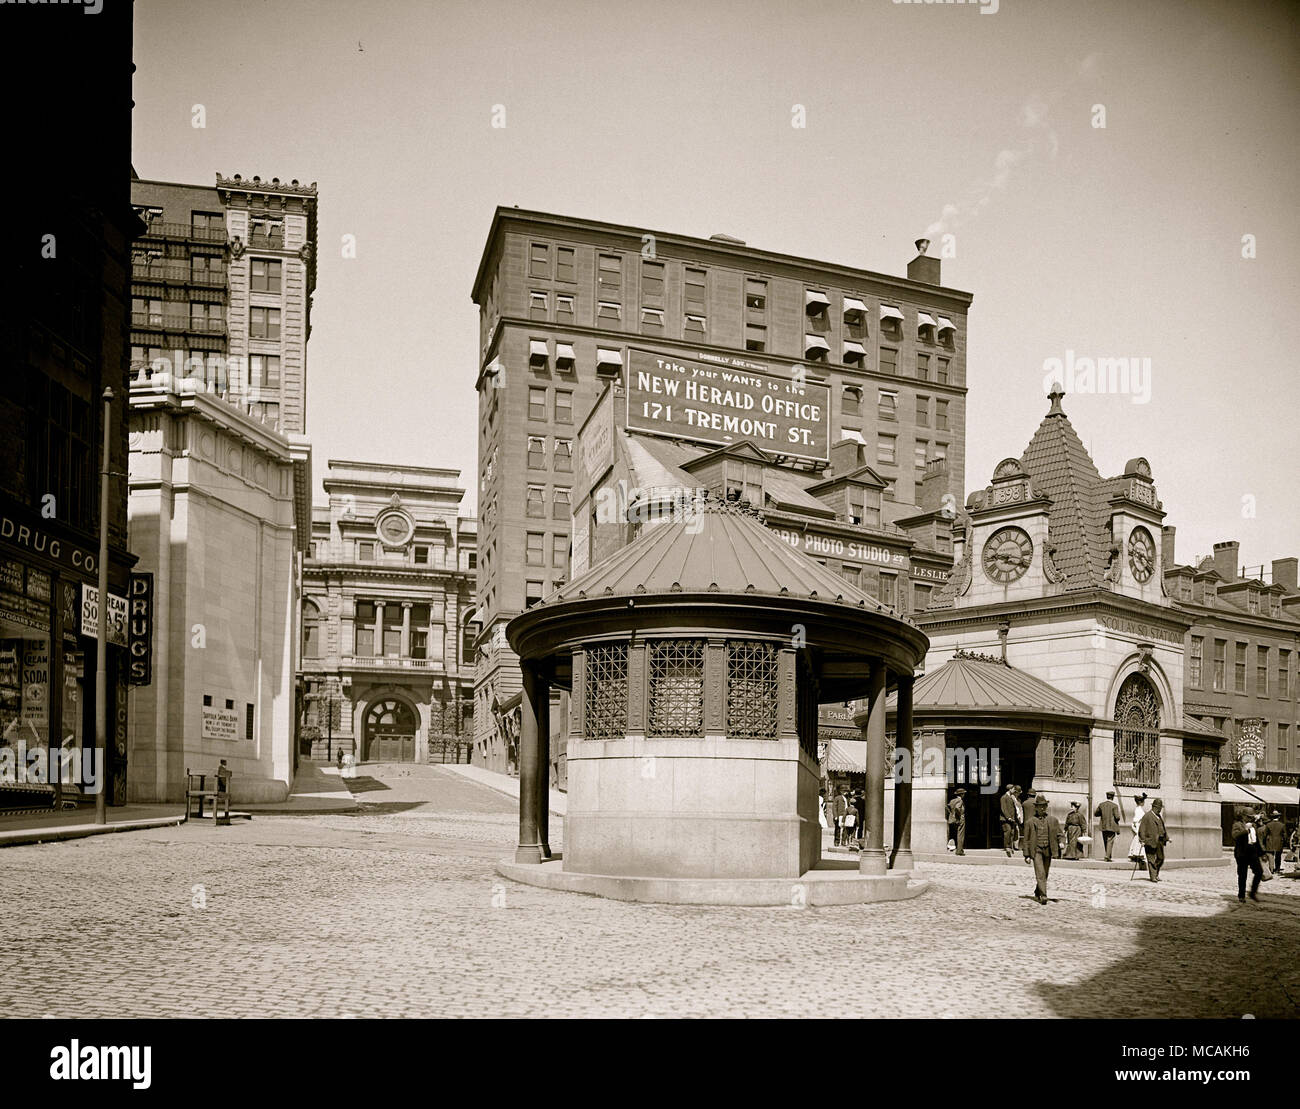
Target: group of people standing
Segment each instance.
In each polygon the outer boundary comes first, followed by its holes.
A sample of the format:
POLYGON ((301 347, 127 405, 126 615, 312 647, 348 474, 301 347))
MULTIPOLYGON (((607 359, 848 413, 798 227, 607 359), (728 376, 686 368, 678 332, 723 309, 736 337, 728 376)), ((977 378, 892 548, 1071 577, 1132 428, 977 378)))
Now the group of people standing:
POLYGON ((842 788, 833 788, 829 797, 825 788, 820 791, 819 802, 819 815, 821 826, 825 829, 833 829, 835 846, 859 847, 864 835, 866 803, 864 791, 842 788))

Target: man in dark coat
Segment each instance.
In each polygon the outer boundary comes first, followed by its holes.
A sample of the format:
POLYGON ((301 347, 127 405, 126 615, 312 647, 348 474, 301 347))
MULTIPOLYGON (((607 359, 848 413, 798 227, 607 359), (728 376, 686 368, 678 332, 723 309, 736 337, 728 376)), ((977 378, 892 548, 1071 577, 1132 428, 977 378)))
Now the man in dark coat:
POLYGON ((1071 810, 1065 819, 1065 830, 1067 841, 1066 858, 1072 860, 1080 859, 1078 844, 1079 837, 1086 831, 1086 818, 1082 815, 1079 801, 1071 801, 1071 810))
POLYGON ((1257 892, 1262 879, 1262 870, 1260 859, 1262 850, 1254 821, 1240 813, 1232 826, 1231 833, 1234 843, 1234 857, 1237 869, 1239 901, 1244 902, 1246 897, 1246 875, 1248 870, 1254 873, 1249 896, 1254 900, 1258 900, 1257 892))
POLYGON ((1163 802, 1158 798, 1152 801, 1151 808, 1143 817, 1139 825, 1138 836, 1145 852, 1148 875, 1151 882, 1159 882, 1159 872, 1164 862, 1164 847, 1169 841, 1163 817, 1163 802))
POLYGON ((1024 856, 1027 862, 1033 864, 1036 881, 1034 899, 1044 905, 1048 903, 1047 886, 1051 860, 1060 857, 1061 828, 1056 818, 1048 816, 1048 799, 1044 796, 1036 798, 1034 814, 1026 817, 1022 839, 1024 856))
POLYGON ((1103 838, 1105 853, 1105 861, 1112 861, 1113 844, 1120 827, 1120 811, 1114 800, 1115 792, 1111 790, 1106 792, 1106 800, 1097 807, 1094 814, 1099 820, 1099 829, 1103 838))
POLYGON ((836 790, 833 798, 828 808, 828 814, 833 821, 834 831, 834 845, 841 845, 845 830, 843 825, 848 806, 843 790, 836 790))
POLYGON ((955 842, 955 854, 959 856, 964 855, 964 847, 966 828, 966 818, 964 797, 966 790, 960 786, 949 803, 947 818, 952 830, 952 837, 955 842))
POLYGON ((1277 810, 1272 810, 1271 819, 1264 828, 1263 847, 1264 852, 1273 855, 1273 868, 1274 874, 1280 874, 1282 869, 1282 855, 1286 841, 1285 826, 1281 819, 1281 813, 1277 810))
POLYGON ((1008 784, 1000 800, 1000 822, 1004 848, 1007 856, 1011 857, 1013 853, 1013 848, 1017 840, 1019 823, 1013 785, 1008 784))

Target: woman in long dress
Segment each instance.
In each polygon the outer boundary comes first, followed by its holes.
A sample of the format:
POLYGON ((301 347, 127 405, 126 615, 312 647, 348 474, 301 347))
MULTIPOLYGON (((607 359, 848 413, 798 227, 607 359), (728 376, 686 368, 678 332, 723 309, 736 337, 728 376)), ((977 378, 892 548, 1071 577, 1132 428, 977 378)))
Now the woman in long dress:
POLYGON ((1145 853, 1138 833, 1140 824, 1146 813, 1146 795, 1143 793, 1134 798, 1134 812, 1130 823, 1134 833, 1128 853, 1130 859, 1137 861, 1145 861, 1145 853))

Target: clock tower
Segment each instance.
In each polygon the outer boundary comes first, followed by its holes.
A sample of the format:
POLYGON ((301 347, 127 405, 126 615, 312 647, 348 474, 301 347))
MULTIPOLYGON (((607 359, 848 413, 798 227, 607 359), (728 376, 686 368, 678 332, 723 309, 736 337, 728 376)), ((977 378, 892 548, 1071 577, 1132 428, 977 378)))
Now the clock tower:
POLYGON ((1037 491, 1020 460, 1010 457, 997 464, 990 486, 969 496, 966 509, 970 518, 961 560, 967 564, 961 576, 969 576, 969 585, 955 601, 958 607, 1025 600, 1042 596, 1052 584, 1048 528, 1050 500, 1037 491))

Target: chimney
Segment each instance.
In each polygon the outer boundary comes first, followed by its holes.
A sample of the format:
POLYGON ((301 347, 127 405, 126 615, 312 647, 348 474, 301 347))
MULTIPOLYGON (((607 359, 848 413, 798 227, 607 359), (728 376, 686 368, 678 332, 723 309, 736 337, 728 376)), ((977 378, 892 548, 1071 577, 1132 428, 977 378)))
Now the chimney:
POLYGON ((1161 528, 1161 568, 1166 571, 1176 565, 1175 552, 1175 543, 1176 527, 1167 525, 1161 528))
POLYGON ((843 439, 838 442, 833 443, 830 450, 830 474, 837 477, 853 471, 864 464, 862 458, 863 444, 855 439, 843 439))
POLYGON ((936 458, 927 462, 926 469, 919 487, 916 501, 923 512, 938 512, 943 506, 943 497, 948 491, 948 472, 946 458, 936 458))
POLYGON ((1239 542, 1234 540, 1214 543, 1213 552, 1214 568, 1225 583, 1231 583, 1238 580, 1239 561, 1239 542))
POLYGON ((940 270, 941 264, 939 259, 929 257, 926 253, 930 244, 930 240, 922 238, 915 241, 915 245, 918 252, 917 256, 907 265, 907 279, 914 281, 937 286, 941 284, 940 277, 940 270))
POLYGON ((1272 584, 1282 585, 1290 593, 1298 592, 1297 577, 1297 567, 1298 561, 1295 556, 1281 559, 1272 560, 1272 584))

